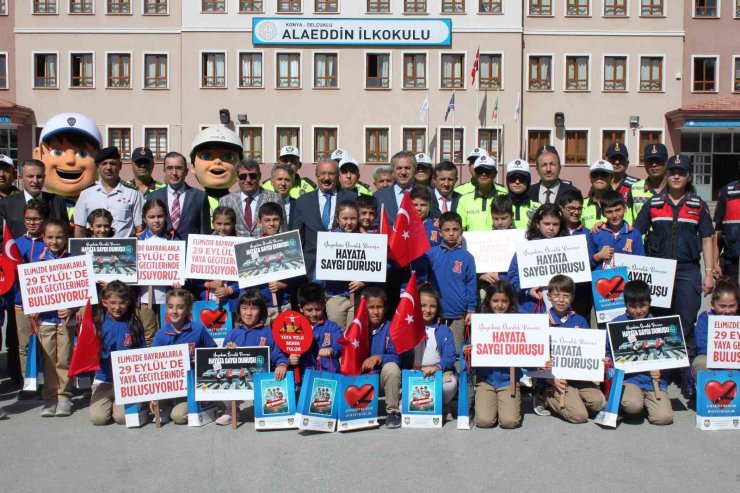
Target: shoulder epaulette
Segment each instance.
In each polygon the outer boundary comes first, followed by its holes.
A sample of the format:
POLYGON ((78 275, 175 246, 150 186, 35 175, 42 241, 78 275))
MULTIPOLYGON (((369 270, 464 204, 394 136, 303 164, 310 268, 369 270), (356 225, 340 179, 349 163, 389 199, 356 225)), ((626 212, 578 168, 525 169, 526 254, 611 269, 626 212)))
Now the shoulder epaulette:
POLYGON ((633 184, 638 182, 639 181, 637 178, 630 175, 626 175, 623 181, 624 183, 625 184, 630 186, 633 184))
POLYGON ((138 191, 138 187, 133 183, 133 179, 132 181, 123 181, 122 184, 124 187, 136 190, 138 191))
POLYGON ((361 181, 358 181, 357 184, 369 190, 371 186, 366 183, 361 181))
POLYGON ((317 184, 311 180, 307 178, 303 177, 302 179, 301 177, 301 181, 306 183, 315 188, 317 187, 317 184))
POLYGON ((567 180, 563 179, 559 180, 563 183, 570 185, 572 185, 572 181, 567 180))

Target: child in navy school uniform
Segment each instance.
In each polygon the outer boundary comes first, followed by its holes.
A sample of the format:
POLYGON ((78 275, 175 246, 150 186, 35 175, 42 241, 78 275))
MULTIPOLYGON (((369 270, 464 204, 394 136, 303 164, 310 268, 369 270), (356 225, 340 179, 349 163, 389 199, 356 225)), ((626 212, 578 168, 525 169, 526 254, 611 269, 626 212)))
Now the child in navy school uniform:
POLYGON ((389 334, 390 322, 384 318, 388 305, 387 296, 385 290, 376 286, 368 286, 363 292, 368 312, 370 338, 370 355, 363 363, 362 368, 363 372, 380 372, 380 387, 385 396, 385 403, 387 416, 385 424, 389 428, 394 429, 401 427, 400 403, 401 381, 400 359, 389 334))
POLYGON ((711 297, 710 310, 705 311, 699 315, 695 328, 696 346, 696 356, 692 363, 692 374, 696 382, 696 373, 707 369, 708 325, 708 317, 713 315, 730 316, 737 316, 740 305, 740 291, 735 283, 730 279, 725 277, 716 281, 711 297))
POLYGON ((110 424, 111 419, 117 424, 125 424, 125 418, 124 407, 115 403, 115 396, 113 384, 111 356, 112 351, 118 351, 145 347, 144 332, 143 327, 136 314, 136 295, 131 287, 117 280, 109 283, 102 289, 100 300, 103 310, 99 310, 95 317, 95 325, 98 330, 100 341, 100 368, 95 374, 89 408, 91 422, 97 426, 110 424))
MULTIPOLYGON (((182 344, 188 344, 190 348, 191 366, 195 355, 195 348, 209 348, 218 347, 206 329, 192 326, 191 322, 192 316, 193 296, 189 291, 178 288, 168 292, 166 296, 166 313, 169 320, 156 332, 151 347, 157 347, 182 344)), ((182 398, 159 401, 160 409, 162 410, 161 421, 166 422, 170 419, 176 424, 187 424, 188 420, 187 398, 182 398)), ((153 413, 155 409, 154 401, 149 404, 153 413)))
MULTIPOLYGON (((667 383, 658 369, 647 372, 625 374, 621 403, 621 407, 624 413, 630 415, 642 414, 645 409, 647 409, 649 423, 657 425, 667 425, 673 423, 673 414, 670 399, 667 393, 667 383), (659 383, 659 391, 657 395, 654 390, 653 380, 659 383)), ((651 297, 650 286, 642 280, 636 280, 625 283, 624 296, 626 312, 611 321, 614 322, 652 318, 650 311, 651 297)))
POLYGON ((428 240, 431 247, 435 247, 441 243, 437 218, 430 217, 431 204, 432 196, 429 188, 425 187, 414 187, 410 193, 410 197, 416 210, 423 222, 428 240))
POLYGON ((626 210, 623 196, 618 192, 610 190, 604 193, 601 199, 601 209, 606 221, 594 232, 588 233, 589 250, 595 252, 591 257, 591 264, 593 271, 613 262, 613 254, 622 253, 634 255, 645 255, 641 233, 630 226, 624 219, 626 210))
POLYGON ((359 229, 361 233, 369 233, 374 234, 378 233, 378 228, 374 226, 377 216, 377 198, 372 195, 365 195, 363 194, 358 196, 357 201, 359 212, 359 229))

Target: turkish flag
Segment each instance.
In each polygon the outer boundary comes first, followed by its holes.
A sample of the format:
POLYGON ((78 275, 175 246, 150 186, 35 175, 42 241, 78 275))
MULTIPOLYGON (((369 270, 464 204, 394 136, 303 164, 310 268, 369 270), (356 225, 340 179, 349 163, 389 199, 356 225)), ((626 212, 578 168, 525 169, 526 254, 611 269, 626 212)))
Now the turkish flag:
POLYGON ((413 272, 405 290, 401 295, 399 303, 392 319, 389 331, 391 339, 398 354, 412 349, 418 345, 426 336, 425 324, 423 320, 419 293, 417 288, 415 272, 413 272))
POLYGON ((472 82, 470 83, 474 84, 475 83, 476 75, 479 69, 480 55, 480 48, 478 47, 474 60, 471 72, 472 82))
POLYGON ((399 210, 393 227, 389 237, 389 249, 392 256, 401 267, 405 267, 412 261, 416 259, 432 248, 427 237, 423 222, 412 203, 409 193, 406 191, 400 205, 399 210))
POLYGON ((340 363, 340 373, 344 375, 360 375, 362 372, 362 364, 369 356, 370 345, 368 313, 364 296, 363 296, 355 313, 355 317, 339 339, 339 343, 343 346, 343 351, 340 363))
POLYGON ((72 377, 81 373, 95 371, 100 369, 99 359, 100 357, 100 343, 95 325, 94 325, 90 300, 88 300, 84 313, 82 322, 78 331, 76 344, 73 350, 72 356, 68 371, 68 376, 72 377))
MULTIPOLYGON (((387 235, 385 236, 390 236, 391 230, 389 221, 385 211, 385 206, 381 204, 381 215, 378 233, 387 235)), ((388 260, 395 260, 393 253, 390 249, 390 241, 388 244, 388 254, 387 256, 388 260)))
POLYGON ((13 287, 17 277, 17 266, 22 263, 22 258, 18 247, 9 230, 7 223, 4 225, 3 248, 0 253, 0 295, 4 295, 13 287))
POLYGON ((7 223, 4 224, 3 245, 3 254, 7 256, 11 261, 13 261, 16 267, 23 262, 21 254, 19 249, 8 227, 7 223))

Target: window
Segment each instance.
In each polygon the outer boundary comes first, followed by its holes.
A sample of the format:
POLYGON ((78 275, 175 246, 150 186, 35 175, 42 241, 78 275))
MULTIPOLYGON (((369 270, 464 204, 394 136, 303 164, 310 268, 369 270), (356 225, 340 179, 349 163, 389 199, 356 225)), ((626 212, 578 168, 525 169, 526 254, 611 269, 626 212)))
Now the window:
POLYGON ((569 91, 584 91, 589 89, 589 56, 566 56, 566 84, 565 89, 569 91))
POLYGON ((315 0, 315 13, 339 13, 339 0, 315 0))
POLYGON ((130 65, 131 59, 131 54, 112 53, 107 55, 107 88, 131 88, 131 69, 130 65))
POLYGON ((567 0, 566 15, 571 16, 589 16, 589 0, 567 0))
POLYGON ((662 91, 663 67, 663 57, 641 57, 640 74, 640 91, 657 92, 662 91))
POLYGON ((168 55, 164 54, 145 54, 144 58, 145 62, 145 73, 144 88, 153 89, 164 89, 168 87, 168 55))
POLYGON ((301 0, 277 0, 277 13, 301 13, 301 0))
POLYGON ((314 129, 314 151, 313 162, 318 162, 319 159, 326 157, 330 157, 332 152, 337 148, 337 128, 326 128, 318 127, 314 129))
POLYGON ((402 149, 409 151, 415 154, 426 152, 426 128, 403 128, 402 133, 402 149))
POLYGON ((337 54, 316 53, 314 57, 314 87, 319 88, 334 88, 338 87, 338 81, 337 54))
POLYGON ((717 57, 693 57, 693 75, 692 92, 712 92, 717 91, 717 86, 716 82, 717 76, 716 66, 717 62, 717 57))
POLYGON ((640 140, 639 145, 639 163, 644 166, 644 150, 647 145, 652 144, 656 144, 661 143, 662 137, 662 131, 658 130, 640 130, 639 137, 640 140))
POLYGON ((4 154, 14 159, 18 159, 18 149, 17 128, 2 128, 0 131, 0 153, 4 154))
POLYGON ((502 0, 479 0, 479 12, 483 13, 502 14, 502 0))
POLYGON ((735 12, 734 17, 736 18, 740 18, 740 0, 735 0, 735 12))
POLYGON ((550 144, 550 130, 528 130, 528 162, 535 162, 537 149, 542 146, 550 144))
POLYGON ((440 151, 440 161, 444 160, 448 160, 454 163, 463 163, 463 153, 464 129, 458 128, 442 128, 440 131, 441 140, 440 151))
POLYGON ((625 144, 625 130, 602 130, 602 154, 601 158, 606 160, 606 152, 610 145, 618 142, 621 144, 625 144))
POLYGON ((740 92, 740 57, 734 57, 734 68, 733 87, 734 92, 740 92))
POLYGON ((529 90, 552 90, 551 56, 529 56, 529 90))
POLYGON ((277 88, 300 88, 300 54, 296 53, 292 53, 286 54, 277 54, 277 88))
POLYGON ((404 13, 427 13, 427 0, 404 0, 404 13))
POLYGON ((123 161, 130 161, 131 157, 132 144, 131 139, 131 129, 125 127, 121 128, 108 128, 108 146, 114 146, 118 147, 120 153, 123 161))
POLYGON ((168 151, 168 128, 145 128, 145 147, 148 147, 152 151, 155 161, 159 162, 163 162, 165 156, 168 151))
POLYGON ((529 0, 529 16, 552 16, 552 0, 529 0))
POLYGON ((34 88, 57 88, 57 54, 34 54, 34 88))
POLYGON ((664 14, 663 0, 641 0, 641 16, 663 16, 664 14))
POLYGON ((588 164, 588 131, 582 130, 568 130, 566 133, 565 160, 565 164, 588 164))
POLYGON ((131 0, 107 0, 107 14, 131 14, 131 0))
POLYGON ((714 18, 718 17, 718 10, 717 6, 718 0, 694 0, 694 17, 707 17, 714 18))
POLYGON ((0 54, 0 89, 8 89, 8 73, 7 58, 7 54, 0 54))
POLYGON ((366 128, 365 131, 365 162, 374 164, 389 163, 389 143, 388 128, 366 128))
POLYGON ((168 14, 168 5, 167 0, 144 0, 144 15, 164 15, 168 14))
POLYGON ((498 156, 500 137, 500 129, 478 129, 478 147, 483 148, 488 152, 490 156, 498 156))
POLYGON ((404 54, 403 75, 403 88, 425 88, 427 85, 426 70, 426 54, 404 54))
POLYGON ((69 0, 69 14, 90 14, 94 13, 94 0, 69 0))
POLYGON ((627 17, 627 0, 604 0, 604 16, 609 17, 627 17))
POLYGON ((465 13, 465 0, 442 0, 442 13, 465 13))
POLYGON ((94 84, 94 77, 93 54, 89 53, 83 54, 73 54, 70 55, 70 67, 71 77, 70 86, 77 88, 92 88, 94 84))
POLYGON ((482 89, 500 89, 502 86, 502 76, 501 72, 502 68, 502 54, 481 54, 480 57, 479 86, 482 89))
POLYGON ((376 89, 379 88, 390 88, 390 54, 366 54, 366 88, 376 89))
POLYGON ((7 0, 0 0, 0 15, 8 15, 7 0))
POLYGON ((201 0, 201 13, 226 13, 226 4, 225 0, 201 0))
POLYGON ((626 78, 627 70, 627 58, 623 56, 608 56, 604 58, 604 91, 627 91, 627 86, 626 78))
POLYGON ((57 14, 57 0, 33 0, 33 14, 57 14))
POLYGON ((443 54, 441 61, 441 88, 451 89, 452 88, 464 88, 464 54, 443 54))
POLYGON ((276 157, 278 156, 281 148, 288 145, 300 148, 300 127, 277 127, 276 152, 276 157))
POLYGON ((390 0, 367 0, 367 13, 390 13, 390 0))
POLYGON ((201 58, 201 87, 206 88, 222 88, 226 87, 226 57, 225 53, 202 53, 201 58))
POLYGON ((239 58, 239 87, 246 88, 256 88, 263 87, 263 70, 262 53, 240 53, 239 58))
POLYGON ((262 139, 262 127, 239 127, 239 133, 243 147, 244 157, 247 159, 253 159, 259 162, 263 162, 262 139))
POLYGON ((239 0, 239 13, 260 13, 264 11, 264 7, 263 0, 239 0))

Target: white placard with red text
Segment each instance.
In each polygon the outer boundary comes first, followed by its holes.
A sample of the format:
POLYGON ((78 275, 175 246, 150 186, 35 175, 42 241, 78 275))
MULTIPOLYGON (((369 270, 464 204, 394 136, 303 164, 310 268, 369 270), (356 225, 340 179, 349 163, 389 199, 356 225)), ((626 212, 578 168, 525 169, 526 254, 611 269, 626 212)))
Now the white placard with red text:
POLYGON ((186 275, 187 279, 211 280, 215 279, 226 281, 237 282, 239 278, 234 250, 234 245, 252 240, 252 238, 246 238, 210 235, 199 235, 189 234, 187 242, 186 275))
POLYGON ((111 360, 116 404, 120 405, 187 396, 187 373, 190 369, 190 351, 188 343, 178 345, 154 347, 111 352, 111 360))
POLYGON ((740 317, 736 316, 720 316, 710 315, 708 318, 708 323, 707 368, 718 369, 740 369, 740 317))
POLYGON ((467 231, 463 233, 465 248, 474 256, 477 273, 495 273, 508 271, 512 259, 519 244, 526 242, 524 229, 509 229, 507 230, 475 231, 467 231))
POLYGON ((90 298, 91 304, 98 304, 97 292, 93 278, 92 261, 91 253, 84 255, 18 265, 18 273, 24 313, 28 315, 44 312, 84 306, 90 298))
POLYGON ((186 242, 182 241, 168 241, 153 237, 151 239, 139 241, 137 245, 137 262, 138 284, 144 286, 170 286, 176 283, 183 285, 185 281, 186 242))
POLYGON ((473 367, 544 367, 550 356, 550 333, 548 329, 548 314, 473 314, 471 321, 471 363, 473 367))

